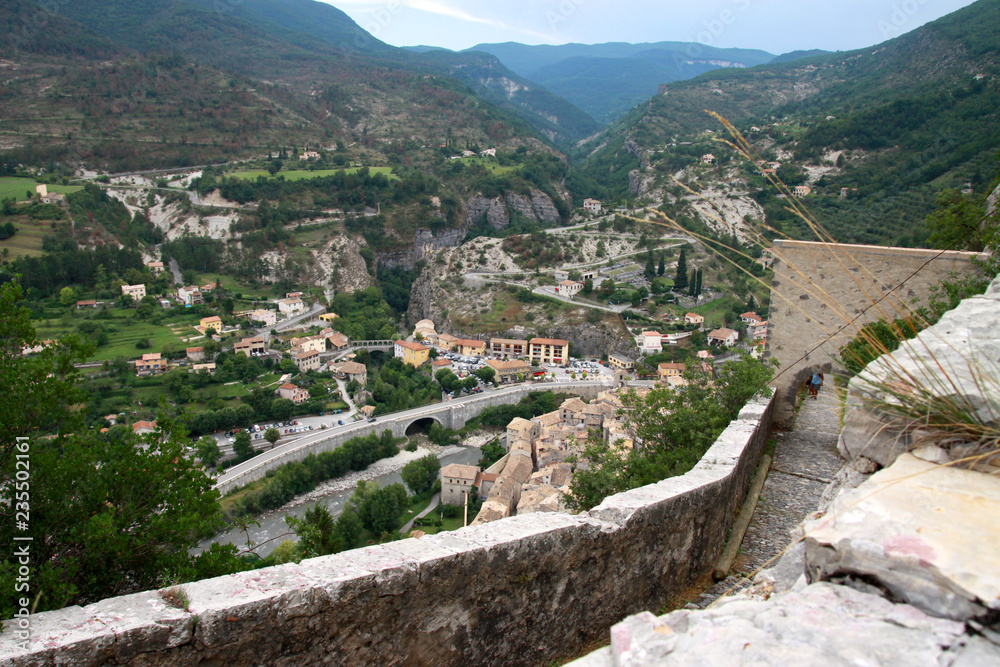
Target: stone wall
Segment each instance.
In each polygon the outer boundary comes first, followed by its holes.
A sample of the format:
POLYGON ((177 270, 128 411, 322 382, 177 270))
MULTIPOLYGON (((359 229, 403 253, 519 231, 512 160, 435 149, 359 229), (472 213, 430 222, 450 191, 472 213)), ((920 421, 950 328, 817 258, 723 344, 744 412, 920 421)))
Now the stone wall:
POLYGON ((969 272, 976 253, 778 240, 774 243, 774 276, 770 301, 768 343, 769 354, 781 363, 776 382, 775 424, 788 428, 793 416, 796 389, 814 372, 829 372, 839 367, 838 352, 864 324, 884 317, 893 319, 928 300, 931 288, 953 273, 969 272))
POLYGON ((170 607, 153 591, 32 616, 32 639, 28 650, 17 647, 12 621, 0 639, 0 663, 14 665, 98 664, 187 665, 195 664, 348 665, 537 665, 573 654, 606 635, 612 624, 637 611, 659 608, 711 566, 724 545, 734 515, 745 494, 770 430, 771 401, 750 402, 691 473, 610 497, 587 514, 536 513, 417 539, 409 539, 266 569, 192 583, 183 587, 189 601, 185 610, 170 607))
POLYGON ((441 403, 432 408, 423 408, 405 411, 399 415, 380 418, 374 423, 363 422, 349 429, 287 450, 279 457, 264 461, 233 478, 217 484, 216 488, 224 495, 234 489, 263 478, 268 472, 288 463, 303 460, 309 455, 333 450, 341 446, 351 439, 381 433, 388 429, 397 437, 403 437, 412 424, 423 419, 433 419, 446 428, 458 430, 488 407, 515 404, 530 393, 540 391, 554 391, 574 394, 589 399, 595 398, 599 392, 609 389, 606 385, 596 383, 590 384, 575 383, 564 385, 550 384, 524 385, 487 392, 483 395, 460 403, 441 403))

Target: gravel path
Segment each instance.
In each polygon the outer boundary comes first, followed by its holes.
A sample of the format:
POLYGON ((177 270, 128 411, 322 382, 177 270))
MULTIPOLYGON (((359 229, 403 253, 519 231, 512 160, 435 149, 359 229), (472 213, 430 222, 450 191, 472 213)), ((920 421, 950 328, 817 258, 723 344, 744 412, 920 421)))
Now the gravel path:
POLYGON ((797 415, 793 429, 788 432, 775 432, 776 448, 773 462, 754 515, 743 541, 741 551, 728 578, 711 587, 692 603, 693 607, 704 608, 730 589, 737 589, 749 583, 749 578, 789 545, 791 531, 810 513, 816 510, 823 491, 844 463, 836 448, 840 428, 838 412, 840 406, 832 381, 825 384, 817 399, 806 398, 797 415))

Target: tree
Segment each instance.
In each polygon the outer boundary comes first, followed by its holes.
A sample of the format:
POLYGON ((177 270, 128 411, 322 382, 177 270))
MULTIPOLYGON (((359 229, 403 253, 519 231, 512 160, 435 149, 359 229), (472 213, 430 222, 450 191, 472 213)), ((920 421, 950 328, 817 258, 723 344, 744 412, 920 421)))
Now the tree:
MULTIPOLYGON (((187 580, 205 569, 216 570, 206 561, 221 556, 218 550, 202 559, 192 559, 186 552, 199 534, 215 529, 218 516, 218 494, 201 468, 183 454, 187 441, 166 418, 158 418, 163 435, 144 439, 127 431, 114 439, 86 431, 50 442, 34 440, 30 443, 32 476, 30 532, 36 537, 31 547, 29 567, 37 611, 57 609, 69 604, 87 604, 110 596, 123 595, 160 586, 166 576, 187 580)), ((6 618, 13 604, 13 586, 0 591, 0 610, 6 618)), ((14 558, 0 562, 3 579, 13 582, 14 558)), ((5 540, 13 540, 13 522, 4 522, 0 532, 5 540)), ((234 564, 230 558, 223 567, 224 558, 215 564, 229 570, 234 564)))
POLYGON ((483 366, 475 371, 474 374, 484 382, 488 383, 492 383, 497 375, 495 369, 490 366, 483 366))
POLYGON ((499 444, 497 440, 494 440, 480 448, 482 456, 477 465, 482 468, 487 468, 492 465, 506 454, 506 450, 499 444))
POLYGON ((593 291, 593 280, 588 277, 584 282, 583 288, 582 290, 585 295, 590 295, 593 291))
POLYGON ((652 280, 656 275, 656 269, 653 255, 652 251, 648 251, 647 254, 644 270, 644 277, 648 280, 652 280))
POLYGON ((273 447, 276 442, 280 439, 280 431, 276 428, 272 427, 265 430, 264 435, 264 439, 268 441, 273 447))
POLYGON ((59 299, 62 306, 72 306, 78 299, 78 295, 76 290, 68 286, 61 289, 59 299))
POLYGON ((692 269, 689 282, 689 296, 695 296, 697 281, 697 273, 696 269, 692 269))
POLYGON ((957 250, 965 249, 978 252, 984 250, 990 241, 990 233, 996 230, 992 225, 981 225, 984 205, 981 197, 965 196, 955 189, 941 191, 936 200, 936 208, 926 219, 926 225, 930 231, 929 242, 933 247, 957 250))
POLYGON ((696 287, 695 294, 696 297, 702 295, 702 279, 703 271, 700 267, 697 271, 696 287))
POLYGON ((470 391, 478 386, 478 381, 476 377, 470 376, 461 380, 461 385, 464 390, 470 391))
POLYGON ((338 533, 335 520, 325 504, 316 504, 305 512, 301 517, 285 516, 285 522, 299 537, 297 549, 302 558, 307 558, 326 555, 341 551, 344 547, 343 541, 338 533))
POLYGON ((767 384, 773 376, 773 365, 745 355, 739 360, 722 365, 713 383, 699 371, 690 371, 685 375, 689 381, 683 392, 667 387, 652 389, 644 398, 631 391, 622 396, 627 431, 635 442, 642 443, 625 453, 613 442, 603 442, 596 431, 591 435, 584 453, 590 464, 586 470, 578 469, 571 485, 572 495, 568 502, 576 509, 589 509, 611 494, 652 483, 671 476, 682 474, 694 466, 720 433, 736 416, 749 399, 767 390, 767 384))
POLYGON ((271 405, 271 412, 274 418, 281 421, 288 420, 292 415, 294 411, 295 405, 290 399, 282 398, 278 398, 273 401, 271 405))
POLYGON ((408 463, 404 466, 401 472, 402 479, 414 494, 420 494, 430 490, 438 478, 440 463, 436 455, 431 454, 408 463))
POLYGON ((657 276, 663 277, 665 271, 665 258, 663 254, 660 254, 659 262, 657 270, 657 276))
POLYGON ((360 481, 357 489, 348 502, 348 506, 356 511, 362 525, 377 535, 381 535, 398 530, 400 523, 400 517, 406 502, 406 491, 402 484, 395 484, 382 488, 375 482, 360 481))
POLYGON ((683 292, 688 286, 688 274, 686 254, 686 246, 682 246, 679 257, 677 267, 674 283, 674 291, 683 292))
POLYGON ((239 461, 244 461, 256 455, 257 453, 252 446, 249 434, 245 431, 241 430, 236 434, 233 451, 239 461))
POLYGON ((214 467, 221 457, 221 451, 215 438, 208 436, 203 436, 195 443, 195 449, 198 459, 204 464, 209 467, 214 467))
POLYGON ((440 385, 443 391, 450 393, 454 392, 460 388, 460 380, 451 369, 443 368, 438 371, 435 375, 435 379, 440 385))

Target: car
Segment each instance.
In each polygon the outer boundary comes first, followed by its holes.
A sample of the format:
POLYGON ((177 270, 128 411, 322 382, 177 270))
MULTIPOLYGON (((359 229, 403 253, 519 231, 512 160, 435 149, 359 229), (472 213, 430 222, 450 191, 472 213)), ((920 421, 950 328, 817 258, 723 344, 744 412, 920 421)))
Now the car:
POLYGON ((376 418, 373 416, 368 418, 368 422, 371 423, 372 423, 376 422, 376 418))
POLYGON ((231 437, 228 439, 228 443, 230 444, 234 444, 235 440, 235 439, 231 437))
POLYGON ((342 419, 337 421, 338 425, 345 425, 345 423, 342 419))

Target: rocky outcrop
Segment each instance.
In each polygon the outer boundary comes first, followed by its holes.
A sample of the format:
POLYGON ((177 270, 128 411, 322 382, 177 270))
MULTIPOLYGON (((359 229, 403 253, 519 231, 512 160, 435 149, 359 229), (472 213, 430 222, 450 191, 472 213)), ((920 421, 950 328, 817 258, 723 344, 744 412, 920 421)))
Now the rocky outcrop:
POLYGON ((547 223, 554 225, 561 222, 561 216, 558 209, 552 199, 546 194, 537 190, 533 190, 531 198, 531 206, 537 218, 547 223))
POLYGON ((963 634, 963 624, 931 617, 908 605, 895 605, 881 597, 830 584, 814 584, 760 601, 737 597, 723 600, 710 609, 699 611, 681 610, 659 617, 647 612, 630 617, 611 628, 610 646, 572 663, 569 667, 741 665, 945 665, 966 652, 973 638, 963 634))
POLYGON ((996 547, 1000 542, 1000 479, 992 475, 938 465, 904 454, 887 469, 881 470, 856 489, 845 491, 838 496, 824 517, 804 523, 806 538, 805 568, 811 580, 854 579, 888 591, 893 599, 901 600, 935 617, 964 621, 1000 610, 1000 571, 984 565, 996 562, 996 547))
POLYGON ((470 226, 484 218, 490 227, 499 231, 507 228, 510 224, 511 214, 514 213, 535 222, 544 222, 551 225, 557 224, 562 220, 558 209, 549 195, 537 189, 532 189, 530 196, 509 191, 501 197, 489 198, 479 195, 472 197, 466 205, 465 225, 470 226))
MULTIPOLYGON (((1000 338, 995 334, 1000 327, 1000 279, 996 279, 984 295, 964 300, 957 308, 945 314, 938 323, 922 332, 913 340, 905 342, 894 352, 878 358, 850 382, 844 425, 839 444, 841 454, 850 460, 862 455, 882 466, 888 466, 903 452, 936 435, 933 427, 925 426, 918 428, 924 408, 914 406, 908 399, 919 400, 926 409, 934 402, 934 411, 948 406, 983 425, 1000 426, 1000 338)), ((973 451, 975 443, 964 444, 952 437, 953 458, 961 458, 973 451)))
POLYGON ((628 175, 629 179, 629 192, 638 197, 646 195, 649 191, 652 178, 645 175, 640 169, 635 169, 630 171, 628 175))

